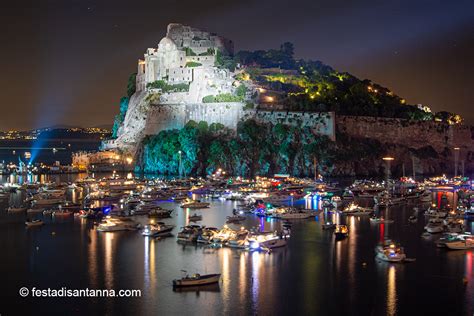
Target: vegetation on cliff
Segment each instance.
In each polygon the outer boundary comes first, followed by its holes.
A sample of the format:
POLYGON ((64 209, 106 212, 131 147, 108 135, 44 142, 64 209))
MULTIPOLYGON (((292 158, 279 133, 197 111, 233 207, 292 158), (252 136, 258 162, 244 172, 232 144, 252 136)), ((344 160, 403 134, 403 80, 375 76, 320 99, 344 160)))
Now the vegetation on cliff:
POLYGON ((165 130, 154 136, 149 136, 144 140, 141 161, 142 171, 146 173, 156 173, 168 175, 174 175, 178 174, 180 151, 183 170, 187 175, 204 175, 212 173, 221 168, 231 175, 242 176, 271 175, 277 173, 286 173, 297 176, 312 176, 314 172, 314 160, 316 160, 319 172, 326 174, 334 174, 334 165, 343 162, 354 162, 363 163, 365 158, 379 159, 383 153, 380 145, 377 141, 355 140, 340 135, 338 142, 333 142, 325 136, 316 135, 307 127, 299 127, 280 124, 260 124, 253 120, 239 122, 236 133, 219 124, 208 125, 205 121, 197 123, 191 120, 183 129, 165 130))
POLYGON ((117 133, 119 128, 124 120, 126 113, 128 109, 129 101, 129 97, 122 97, 120 101, 120 110, 119 114, 115 116, 112 131, 112 138, 117 138, 117 133))
POLYGON ((171 92, 185 92, 189 91, 189 83, 168 84, 166 81, 162 80, 156 80, 156 81, 148 83, 147 88, 160 90, 164 93, 171 92))

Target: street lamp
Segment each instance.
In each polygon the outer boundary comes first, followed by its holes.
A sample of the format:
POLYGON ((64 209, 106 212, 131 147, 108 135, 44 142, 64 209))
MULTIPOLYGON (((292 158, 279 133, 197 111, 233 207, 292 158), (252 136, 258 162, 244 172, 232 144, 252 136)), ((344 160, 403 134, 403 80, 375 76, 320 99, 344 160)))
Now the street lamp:
POLYGON ((179 157, 179 176, 181 179, 182 167, 182 154, 181 150, 178 151, 179 157))
POLYGON ((455 160, 454 165, 454 177, 457 177, 458 168, 458 164, 460 148, 458 147, 454 147, 454 156, 455 160))
POLYGON ((391 165, 391 161, 395 160, 393 159, 395 158, 387 156, 382 158, 386 163, 386 179, 387 185, 388 187, 388 183, 390 176, 391 170, 390 172, 391 165))

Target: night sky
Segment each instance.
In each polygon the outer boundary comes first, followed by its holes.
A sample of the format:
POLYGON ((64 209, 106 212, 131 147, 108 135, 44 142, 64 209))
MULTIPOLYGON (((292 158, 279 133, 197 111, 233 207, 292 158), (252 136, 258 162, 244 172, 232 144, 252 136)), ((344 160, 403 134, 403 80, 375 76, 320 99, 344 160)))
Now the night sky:
POLYGON ((137 1, 114 0, 110 1, 41 0, 34 1, 3 1, 0 5, 2 43, 0 53, 1 77, 0 130, 35 128, 56 125, 70 125, 91 126, 111 124, 119 109, 119 98, 125 94, 128 75, 136 71, 136 60, 142 56, 147 47, 154 47, 165 34, 167 23, 177 22, 214 32, 234 40, 237 51, 276 48, 284 41, 294 42, 297 57, 322 61, 341 71, 347 71, 362 79, 367 78, 389 88, 412 104, 421 103, 432 107, 434 111, 445 110, 459 113, 470 123, 474 123, 473 99, 474 75, 474 0, 447 1, 428 0, 368 1, 317 0, 235 1, 175 1, 171 0, 137 1))

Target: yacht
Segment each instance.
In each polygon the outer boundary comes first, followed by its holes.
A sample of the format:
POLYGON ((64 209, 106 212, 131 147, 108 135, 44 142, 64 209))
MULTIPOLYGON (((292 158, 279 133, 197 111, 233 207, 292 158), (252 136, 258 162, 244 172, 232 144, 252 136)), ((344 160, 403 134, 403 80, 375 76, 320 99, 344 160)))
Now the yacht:
POLYGON ((286 246, 287 241, 276 234, 276 232, 261 232, 252 234, 248 237, 249 247, 252 250, 264 250, 268 251, 272 249, 286 246))
POLYGON ((250 232, 243 227, 241 227, 241 230, 237 232, 237 234, 233 237, 229 239, 226 245, 227 246, 231 248, 238 248, 243 249, 248 248, 249 244, 248 237, 250 232))
POLYGON ((353 215, 358 216, 365 215, 369 215, 374 211, 370 208, 360 207, 360 206, 353 202, 346 207, 342 210, 342 214, 353 215))
POLYGON ((435 233, 440 233, 444 231, 444 227, 443 222, 441 219, 437 218, 431 218, 428 222, 426 226, 424 228, 427 232, 432 234, 435 233))
POLYGON ((132 220, 128 218, 116 217, 107 217, 98 225, 97 230, 98 231, 103 232, 126 231, 132 230, 136 230, 140 228, 140 224, 139 224, 132 220))
POLYGON ((448 249, 455 250, 459 250, 474 249, 474 237, 469 235, 463 235, 463 237, 461 237, 456 240, 448 242, 445 244, 448 249))
POLYGON ((167 225, 163 222, 159 222, 155 224, 145 225, 143 230, 142 233, 143 236, 156 237, 162 236, 164 235, 168 235, 174 227, 173 225, 167 225))
POLYGON ((211 203, 197 201, 189 200, 185 200, 180 206, 183 208, 189 208, 193 209, 202 208, 208 208, 210 204, 211 203))
POLYGON ((224 225, 224 227, 216 233, 214 235, 211 240, 212 243, 217 243, 224 244, 230 239, 232 239, 236 237, 237 233, 235 230, 231 229, 226 225, 224 225))

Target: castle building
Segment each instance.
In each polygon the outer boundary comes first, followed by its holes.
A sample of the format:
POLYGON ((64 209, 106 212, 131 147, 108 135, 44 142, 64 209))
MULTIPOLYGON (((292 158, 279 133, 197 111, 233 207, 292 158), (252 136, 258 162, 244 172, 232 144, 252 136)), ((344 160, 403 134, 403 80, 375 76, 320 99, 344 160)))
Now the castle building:
POLYGON ((215 34, 202 31, 188 26, 184 26, 180 24, 169 24, 167 30, 167 34, 159 43, 157 48, 148 48, 144 55, 144 59, 138 61, 137 80, 137 91, 141 91, 145 90, 148 84, 158 80, 162 80, 172 84, 193 82, 195 77, 195 72, 200 71, 200 68, 214 68, 218 51, 223 54, 229 55, 233 54, 233 42, 215 34))
POLYGON ((267 111, 244 110, 245 102, 250 101, 252 95, 257 94, 257 88, 250 81, 242 82, 236 79, 237 71, 231 71, 220 64, 220 56, 233 55, 233 45, 232 41, 218 35, 179 24, 169 24, 165 38, 161 39, 157 47, 147 49, 143 59, 138 60, 136 82, 136 91, 129 100, 127 112, 117 132, 117 138, 103 141, 103 149, 124 152, 133 157, 140 146, 142 140, 148 135, 155 135, 164 130, 183 128, 188 121, 205 121, 209 124, 218 123, 235 130, 238 122, 244 119, 253 118, 263 122, 281 122, 285 124, 309 125, 318 133, 334 136, 334 115, 309 115, 304 113, 274 112, 273 108, 267 111), (240 85, 245 85, 245 95, 237 98, 236 91, 240 85))

